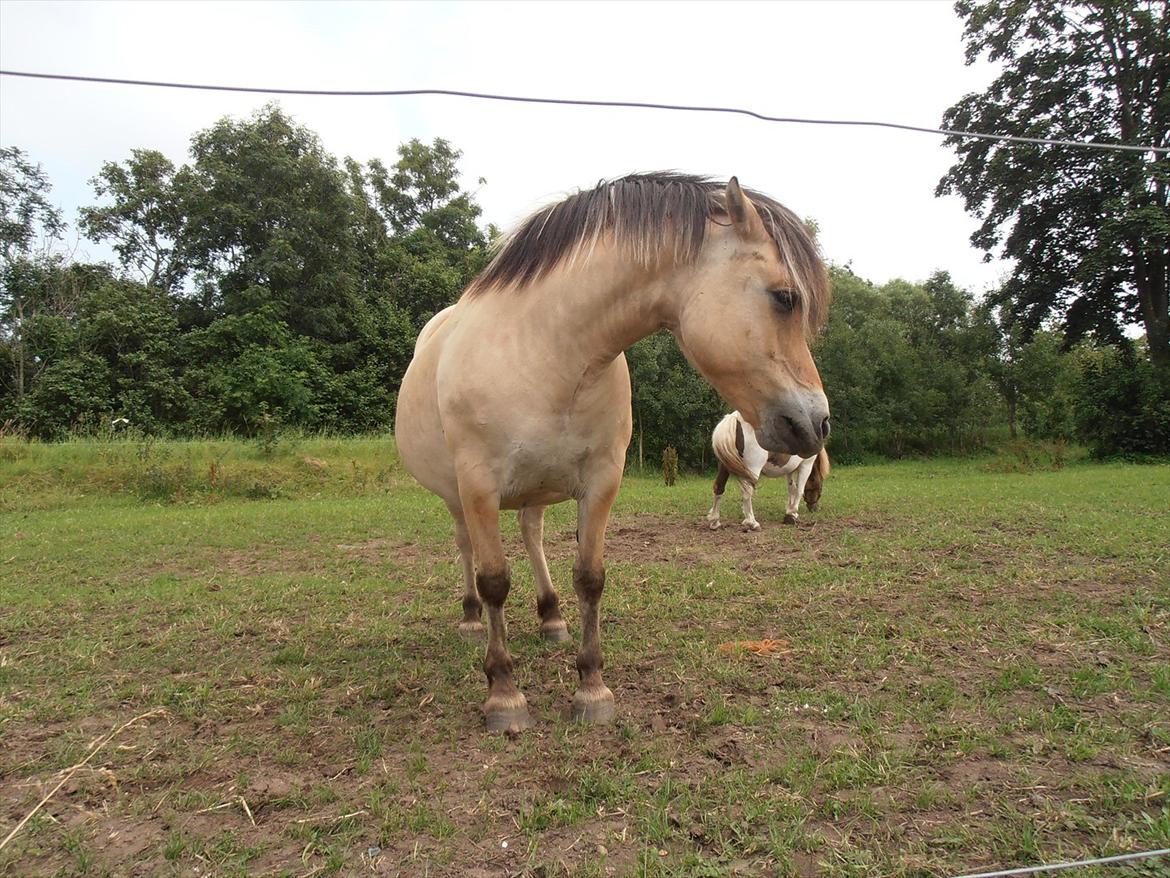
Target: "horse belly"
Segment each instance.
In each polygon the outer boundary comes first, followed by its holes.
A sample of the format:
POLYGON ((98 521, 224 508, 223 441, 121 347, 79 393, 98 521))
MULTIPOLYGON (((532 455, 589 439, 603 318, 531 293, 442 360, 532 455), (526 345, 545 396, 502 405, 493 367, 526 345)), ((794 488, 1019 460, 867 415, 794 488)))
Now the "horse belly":
POLYGON ((787 476, 799 468, 803 460, 797 456, 780 453, 773 453, 768 455, 767 461, 762 470, 762 475, 771 478, 777 478, 787 476))

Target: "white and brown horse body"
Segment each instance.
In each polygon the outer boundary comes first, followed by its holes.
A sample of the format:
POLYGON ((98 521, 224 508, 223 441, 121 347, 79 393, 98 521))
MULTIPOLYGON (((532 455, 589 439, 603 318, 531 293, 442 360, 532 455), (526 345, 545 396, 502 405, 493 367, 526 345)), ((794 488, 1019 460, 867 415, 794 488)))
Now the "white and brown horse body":
POLYGON ((713 503, 706 517, 712 530, 720 528, 720 505, 729 475, 735 475, 741 487, 743 512, 742 526, 748 530, 760 530, 760 525, 754 516, 753 502, 754 490, 761 477, 788 477, 788 503, 784 523, 795 524, 799 517, 798 507, 802 495, 810 511, 816 510, 830 466, 827 452, 822 448, 816 455, 806 458, 766 450, 757 441, 754 430, 736 411, 722 418, 712 433, 712 447, 719 464, 713 491, 713 503))
POLYGON ((603 543, 609 513, 619 488, 632 427, 629 377, 623 350, 661 327, 670 328, 688 359, 743 416, 765 448, 815 455, 828 432, 828 408, 808 346, 808 335, 822 324, 828 302, 827 274, 807 227, 789 210, 760 194, 678 173, 630 176, 582 191, 533 215, 505 240, 493 261, 456 304, 435 316, 422 331, 399 391, 395 435, 404 465, 422 484, 445 501, 453 517, 465 575, 463 632, 482 631, 481 612, 486 609, 488 641, 484 663, 489 689, 484 711, 489 729, 510 730, 530 724, 526 701, 514 683, 503 612, 511 578, 499 531, 499 510, 519 509, 522 534, 535 570, 543 632, 556 640, 568 636, 540 545, 544 506, 572 498, 578 505, 578 547, 572 582, 581 607, 582 636, 573 714, 587 721, 605 722, 614 715, 613 695, 602 681, 599 604, 604 584, 603 543), (729 351, 723 340, 729 330, 750 341, 729 351))

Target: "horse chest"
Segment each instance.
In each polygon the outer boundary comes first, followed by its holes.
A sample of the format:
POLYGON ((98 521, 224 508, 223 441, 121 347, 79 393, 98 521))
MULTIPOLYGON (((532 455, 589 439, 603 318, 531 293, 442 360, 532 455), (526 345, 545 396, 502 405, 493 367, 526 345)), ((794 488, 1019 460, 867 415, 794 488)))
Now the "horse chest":
POLYGON ((512 439, 501 468, 501 496, 508 500, 534 504, 538 502, 555 502, 577 496, 588 475, 597 446, 590 441, 591 437, 560 433, 512 439))

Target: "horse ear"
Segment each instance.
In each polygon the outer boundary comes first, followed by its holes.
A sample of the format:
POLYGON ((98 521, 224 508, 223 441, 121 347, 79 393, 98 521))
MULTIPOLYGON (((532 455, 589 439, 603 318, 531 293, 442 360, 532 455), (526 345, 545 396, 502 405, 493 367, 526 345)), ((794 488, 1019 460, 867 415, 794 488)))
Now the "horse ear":
POLYGON ((753 203, 745 194, 739 184, 737 178, 732 176, 727 185, 725 201, 728 213, 733 226, 742 237, 749 239, 759 238, 764 235, 763 223, 753 203))

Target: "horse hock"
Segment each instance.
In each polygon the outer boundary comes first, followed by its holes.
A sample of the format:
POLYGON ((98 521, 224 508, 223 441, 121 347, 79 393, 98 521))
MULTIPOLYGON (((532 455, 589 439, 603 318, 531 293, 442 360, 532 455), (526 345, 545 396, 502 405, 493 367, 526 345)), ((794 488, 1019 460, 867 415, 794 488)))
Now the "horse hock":
POLYGON ((481 620, 482 604, 478 597, 468 595, 464 597, 462 604, 464 613, 464 617, 459 626, 459 632, 462 637, 469 640, 483 640, 485 636, 485 629, 481 620))

